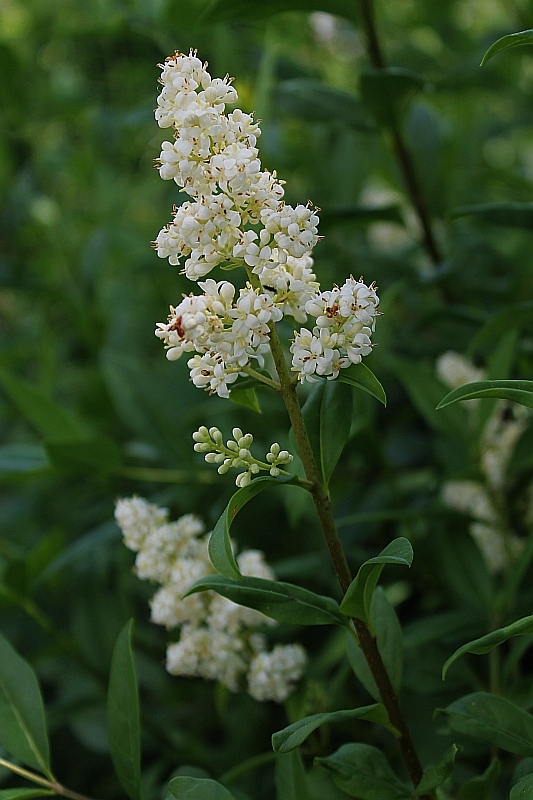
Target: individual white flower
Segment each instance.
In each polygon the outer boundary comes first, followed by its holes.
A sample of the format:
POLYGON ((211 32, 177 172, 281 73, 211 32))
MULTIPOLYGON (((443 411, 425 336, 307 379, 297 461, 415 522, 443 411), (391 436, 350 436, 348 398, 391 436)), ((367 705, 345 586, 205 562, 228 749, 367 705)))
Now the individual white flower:
POLYGON ((305 651, 299 644, 283 645, 277 644, 270 653, 261 652, 252 660, 248 674, 248 690, 252 697, 260 701, 273 700, 279 703, 283 702, 293 690, 295 682, 301 678, 306 664, 306 656, 305 651))

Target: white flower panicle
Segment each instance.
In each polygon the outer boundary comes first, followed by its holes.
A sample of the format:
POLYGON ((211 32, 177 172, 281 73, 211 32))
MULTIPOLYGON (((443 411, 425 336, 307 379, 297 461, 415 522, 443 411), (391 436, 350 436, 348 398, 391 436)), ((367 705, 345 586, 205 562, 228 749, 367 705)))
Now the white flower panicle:
POLYGON ((205 294, 185 297, 176 307, 171 306, 168 321, 157 325, 156 335, 163 340, 169 360, 175 360, 185 352, 193 354, 188 363, 193 384, 227 399, 238 376, 245 375, 253 359, 262 367, 265 353, 269 350, 271 326, 287 314, 303 325, 309 313, 316 318, 315 328, 298 332, 292 346, 293 366, 301 380, 315 380, 314 375, 335 378, 341 369, 360 362, 371 350, 370 336, 373 332, 378 302, 375 287, 350 278, 341 288, 322 293, 313 270, 312 251, 319 239, 317 210, 310 203, 291 206, 283 201, 284 188, 274 173, 263 170, 256 145, 261 131, 253 116, 238 109, 226 114, 226 107, 239 99, 229 77, 213 78, 192 50, 188 55, 177 53, 165 61, 160 80, 162 87, 155 114, 160 127, 174 129, 174 140, 164 142, 158 164, 161 178, 175 181, 191 198, 175 209, 172 221, 159 232, 153 247, 174 266, 183 263, 185 276, 198 284, 205 294), (203 280, 218 264, 230 269, 244 266, 252 282, 238 292, 229 281, 203 280))
MULTIPOLYGON (((208 540, 203 523, 194 515, 188 514, 173 522, 169 521, 167 509, 157 507, 143 498, 134 497, 118 500, 114 516, 123 532, 125 544, 136 553, 135 570, 140 578, 152 580, 160 585, 151 601, 151 620, 170 629, 180 629, 179 640, 168 647, 166 667, 171 674, 217 680, 234 692, 248 684, 250 694, 257 699, 281 702, 288 696, 303 673, 306 661, 305 651, 298 645, 277 645, 271 653, 267 652, 268 643, 265 636, 257 631, 258 627, 277 624, 257 611, 240 606, 211 591, 182 597, 192 585, 214 571, 208 556, 208 540)), ((245 550, 236 557, 242 575, 272 580, 276 579, 260 550, 245 550)), ((235 440, 250 440, 235 428, 235 440)))
POLYGON ((240 474, 236 477, 236 485, 241 488, 249 484, 253 476, 263 470, 269 472, 272 477, 277 477, 281 474, 289 474, 279 466, 290 464, 293 460, 293 456, 287 451, 282 449, 278 443, 273 443, 263 462, 258 460, 251 453, 250 448, 253 442, 253 437, 251 433, 244 434, 240 428, 233 428, 232 434, 234 438, 229 440, 224 444, 222 433, 218 428, 201 426, 197 431, 193 433, 194 447, 195 452, 205 453, 205 462, 212 464, 217 464, 219 474, 225 474, 231 467, 240 470, 240 474))
POLYGON ((325 376, 329 379, 336 378, 340 370, 361 362, 363 356, 368 355, 372 348, 370 338, 374 329, 379 302, 374 284, 366 286, 361 277, 358 282, 351 276, 342 287, 320 293, 306 302, 305 311, 316 319, 316 324, 311 331, 303 327, 296 335, 290 348, 292 355, 292 369, 297 372, 300 381, 315 381, 317 376, 325 376))
POLYGON ((275 174, 262 170, 256 143, 261 130, 253 117, 237 109, 226 115, 225 106, 236 102, 238 97, 229 77, 214 79, 192 51, 188 56, 178 53, 165 61, 160 79, 162 86, 155 115, 160 127, 174 129, 174 142, 164 141, 158 164, 161 177, 166 180, 172 179, 193 198, 175 210, 175 217, 159 234, 154 244, 159 255, 176 265, 185 257, 184 272, 191 281, 203 277, 219 263, 237 258, 242 259, 259 274, 267 266, 274 267, 291 256, 298 258, 309 254, 318 240, 318 218, 310 205, 293 208, 283 202, 283 187, 275 174), (260 224, 261 228, 259 235, 249 227, 260 224))

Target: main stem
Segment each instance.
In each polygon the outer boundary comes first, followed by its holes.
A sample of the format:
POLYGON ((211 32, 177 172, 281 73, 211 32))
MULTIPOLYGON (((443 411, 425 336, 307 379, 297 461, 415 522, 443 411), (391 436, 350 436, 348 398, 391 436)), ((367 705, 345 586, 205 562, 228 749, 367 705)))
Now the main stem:
MULTIPOLYGON (((442 259, 433 231, 425 198, 421 189, 412 157, 405 143, 398 124, 396 122, 391 129, 392 144, 400 167, 407 190, 420 222, 423 234, 423 245, 434 264, 439 264, 442 259)), ((384 70, 386 66, 375 23, 372 0, 359 0, 359 6, 362 23, 367 42, 367 54, 370 62, 375 70, 384 70)))
MULTIPOLYGON (((306 476, 312 485, 310 491, 342 591, 345 594, 352 580, 350 571, 335 524, 329 495, 323 482, 311 447, 294 384, 286 363, 281 343, 274 323, 270 323, 270 346, 280 382, 282 396, 291 422, 306 476)), ((416 788, 421 779, 423 771, 402 713, 398 699, 391 683, 377 646, 377 641, 363 621, 354 618, 354 623, 361 648, 374 678, 391 723, 400 733, 398 741, 400 749, 411 779, 416 788)))

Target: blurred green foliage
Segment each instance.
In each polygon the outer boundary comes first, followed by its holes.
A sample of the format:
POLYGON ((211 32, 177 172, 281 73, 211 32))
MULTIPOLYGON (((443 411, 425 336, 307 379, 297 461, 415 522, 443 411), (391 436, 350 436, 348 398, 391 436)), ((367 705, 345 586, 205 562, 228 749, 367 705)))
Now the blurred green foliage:
MULTIPOLYGON (((368 90, 368 62, 354 2, 275 0, 208 2, 204 0, 0 0, 0 389, 0 624, 9 641, 34 665, 45 691, 57 778, 71 788, 101 799, 120 796, 105 734, 105 695, 114 641, 130 615, 138 619, 134 641, 141 696, 144 785, 148 800, 155 800, 174 770, 218 778, 231 767, 270 749, 270 734, 288 724, 284 709, 193 680, 171 678, 162 666, 168 633, 148 623, 150 588, 131 575, 132 556, 123 546, 112 518, 114 498, 139 493, 179 514, 195 511, 213 526, 232 492, 231 480, 216 476, 192 450, 191 432, 201 424, 250 429, 261 446, 286 439, 287 422, 280 402, 260 388, 261 416, 192 388, 184 363, 168 363, 151 330, 190 285, 148 247, 181 197, 175 185, 161 181, 151 166, 164 136, 153 120, 159 62, 178 49, 197 48, 215 75, 234 74, 242 106, 262 118, 261 157, 285 180, 288 202, 312 201, 321 208, 323 241, 316 247, 316 272, 324 288, 352 273, 379 284, 383 311, 374 340, 380 343, 368 361, 388 392, 387 410, 363 392, 355 395, 350 443, 331 482, 336 514, 353 569, 400 534, 412 541, 416 556, 409 576, 389 568, 387 592, 405 626, 404 707, 424 763, 435 763, 452 739, 434 734, 433 708, 488 684, 486 662, 461 660, 442 684, 441 665, 465 640, 485 634, 497 584, 468 532, 468 517, 445 510, 438 497, 443 479, 479 477, 477 442, 461 405, 434 411, 447 389, 436 379, 434 361, 447 350, 467 352, 497 378, 531 379, 533 363, 533 262, 531 210, 533 199, 533 50, 522 48, 501 54, 480 70, 481 55, 499 35, 533 26, 532 0, 380 0, 375 13, 388 63, 415 74, 398 109, 443 257, 434 265, 419 243, 419 229, 372 92, 368 90), (513 328, 515 346, 496 348, 513 328)), ((263 549, 279 577, 322 593, 340 596, 308 498, 292 486, 261 495, 242 511, 233 529, 238 542, 263 549)), ((369 702, 345 662, 341 631, 281 626, 273 634, 283 640, 301 640, 313 656, 306 684, 288 706, 291 717, 369 702)), ((523 540, 532 535, 523 519, 533 474, 532 433, 527 428, 511 457, 506 488, 511 527, 523 540)), ((312 735, 303 756, 327 756, 345 733, 381 747, 400 770, 392 736, 356 721, 312 735)), ((511 646, 509 671, 516 679, 513 699, 529 710, 533 705, 532 651, 511 646)), ((231 786, 260 800, 274 796, 274 774, 268 762, 231 786)), ((456 771, 461 782, 487 767, 490 748, 459 737, 464 748, 456 771)), ((514 616, 532 611, 531 569, 526 563, 514 586, 514 616)), ((325 772, 316 773, 313 798, 341 798, 325 772)), ((504 794, 514 762, 508 759, 499 798, 504 794)))

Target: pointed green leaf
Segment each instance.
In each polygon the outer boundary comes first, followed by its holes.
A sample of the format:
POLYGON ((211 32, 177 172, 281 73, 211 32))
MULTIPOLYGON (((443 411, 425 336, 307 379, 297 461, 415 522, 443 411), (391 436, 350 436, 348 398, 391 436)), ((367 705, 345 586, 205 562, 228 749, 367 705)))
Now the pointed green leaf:
POLYGON ((478 654, 485 654, 509 639, 514 636, 524 635, 533 633, 533 614, 519 620, 507 626, 500 628, 472 641, 467 643, 456 650, 445 663, 442 669, 442 678, 445 679, 448 670, 453 663, 465 653, 478 654))
MULTIPOLYGON (((508 379, 511 372, 515 357, 518 340, 518 328, 512 327, 505 332, 491 352, 487 362, 486 377, 490 380, 508 379)), ((497 405, 498 401, 495 397, 478 404, 475 410, 475 421, 478 432, 482 432, 486 424, 493 414, 497 405)))
POLYGON ((12 755, 23 763, 42 772, 52 778, 49 756, 49 745, 43 703, 36 675, 28 663, 14 650, 6 639, 0 635, 0 742, 12 755))
POLYGON ((468 216, 473 216, 482 221, 494 225, 499 225, 504 227, 519 228, 530 230, 533 225, 533 203, 489 203, 485 204, 463 206, 452 209, 447 215, 453 219, 468 216))
POLYGON ((484 55, 480 65, 481 67, 496 54, 510 48, 523 45, 533 44, 533 30, 527 30, 503 36, 491 45, 484 55))
POLYGON ((411 790, 397 778, 391 769, 384 755, 377 748, 364 744, 345 744, 329 757, 315 759, 315 763, 320 764, 331 772, 335 783, 342 791, 358 800, 412 800, 415 796, 411 790))
POLYGON ((0 368, 0 383, 6 393, 22 415, 32 424, 43 437, 55 441, 75 441, 86 437, 87 431, 81 423, 39 389, 29 382, 12 375, 5 368, 0 368))
POLYGON ((221 575, 209 575, 194 584, 184 596, 204 591, 214 591, 240 605, 255 609, 275 620, 300 625, 311 625, 334 624, 345 626, 349 624, 347 619, 339 610, 338 604, 331 598, 319 595, 303 588, 287 583, 251 577, 243 577, 239 580, 233 581, 221 575))
POLYGON ((413 558, 413 551, 410 543, 405 537, 400 537, 391 542, 379 555, 366 561, 360 568, 356 576, 350 585, 344 597, 340 607, 343 614, 363 620, 370 623, 370 605, 374 591, 383 568, 387 564, 410 566, 413 558))
POLYGON ((513 753, 526 756, 533 756, 533 716, 513 703, 501 697, 483 692, 477 692, 463 697, 454 702, 445 709, 439 709, 438 712, 444 715, 448 723, 453 730, 469 735, 513 753))
POLYGON ((361 363, 356 365, 355 364, 340 371, 337 380, 361 389, 375 398, 385 406, 387 405, 386 395, 382 385, 371 370, 365 364, 361 363))
POLYGON ((302 413, 315 458, 320 470, 324 483, 327 484, 348 439, 351 425, 353 402, 352 392, 349 387, 337 381, 327 381, 323 380, 315 384, 302 409, 302 413))
POLYGON ((533 409, 533 381, 521 380, 485 380, 465 384, 451 391, 436 406, 437 410, 448 406, 459 401, 476 398, 498 398, 511 400, 533 409))
POLYGON ((275 773, 276 795, 276 800, 311 800, 307 778, 299 751, 294 750, 288 753, 278 753, 276 757, 275 773))
POLYGON ((452 773, 458 749, 454 743, 450 748, 442 757, 438 763, 427 768, 424 772, 421 780, 416 790, 417 795, 428 794, 442 784, 452 773))
POLYGON ((461 788, 459 796, 460 800, 490 800, 493 794, 493 790, 501 772, 501 765, 499 759, 494 758, 483 774, 475 777, 466 782, 461 788))
POLYGON ((132 640, 133 618, 123 628, 118 637, 114 648, 111 665, 107 706, 107 719, 110 751, 116 773, 125 791, 132 800, 142 800, 140 761, 141 757, 140 734, 140 719, 137 681, 132 649, 132 640))
POLYGON ((230 390, 230 400, 235 403, 261 414, 261 410, 256 392, 254 387, 245 388, 237 387, 230 390))
POLYGON ((167 792, 166 800, 235 800, 234 795, 229 792, 223 785, 211 779, 186 776, 178 776, 169 781, 167 792))
POLYGON ((315 714, 301 719, 272 735, 272 746, 274 751, 284 753, 299 747, 309 736, 312 732, 324 724, 341 723, 359 719, 379 724, 394 733, 395 729, 391 726, 385 707, 378 703, 371 705, 360 708, 315 714))
POLYGON ((284 477, 275 478, 268 476, 255 479, 248 485, 238 490, 231 498, 225 510, 217 522, 209 541, 209 556, 215 569, 226 577, 238 580, 241 576, 232 548, 230 536, 230 527, 235 517, 245 504, 259 493, 275 485, 290 482, 292 478, 284 477))
MULTIPOLYGON (((377 586, 374 592, 370 607, 370 628, 375 632, 378 648, 393 687, 397 694, 401 692, 403 665, 403 637, 401 628, 395 611, 382 588, 377 586)), ((347 657, 354 673, 372 697, 376 700, 380 701, 380 695, 369 667, 360 647, 352 635, 346 634, 346 651, 347 657)))
POLYGON ((533 775, 529 774, 520 779, 511 789, 509 797, 509 800, 533 800, 533 775))

